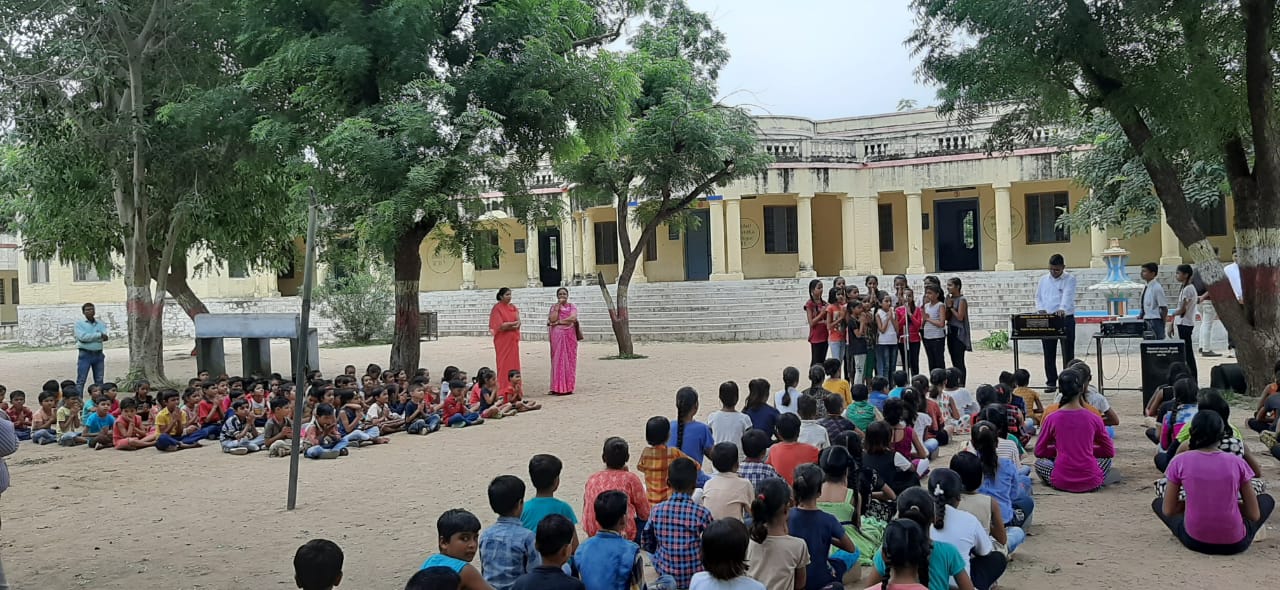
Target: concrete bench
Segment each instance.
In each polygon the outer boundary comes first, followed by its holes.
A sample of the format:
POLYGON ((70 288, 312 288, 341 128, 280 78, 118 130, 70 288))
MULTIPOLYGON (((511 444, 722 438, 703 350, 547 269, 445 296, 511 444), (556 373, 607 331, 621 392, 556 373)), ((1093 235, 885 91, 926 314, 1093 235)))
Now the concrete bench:
MULTIPOLYGON (((241 342, 243 374, 265 376, 272 373, 270 343, 271 339, 287 339, 290 343, 290 374, 294 368, 299 354, 298 331, 299 314, 262 313, 258 314, 201 314, 194 317, 196 344, 197 371, 207 371, 212 375, 224 374, 226 370, 223 338, 238 338, 241 342)), ((307 370, 319 370, 318 332, 314 327, 308 330, 307 356, 307 370)), ((293 381, 298 384, 303 376, 293 375, 293 381)))

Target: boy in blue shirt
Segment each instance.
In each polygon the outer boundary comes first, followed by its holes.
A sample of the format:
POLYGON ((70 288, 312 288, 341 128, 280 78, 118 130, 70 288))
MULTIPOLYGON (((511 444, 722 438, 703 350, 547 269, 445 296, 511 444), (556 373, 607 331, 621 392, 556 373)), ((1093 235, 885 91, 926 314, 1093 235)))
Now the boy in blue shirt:
POLYGON ((94 411, 82 420, 85 428, 84 436, 89 442, 89 448, 96 450, 107 448, 113 448, 112 435, 112 429, 116 418, 110 414, 110 400, 102 395, 95 399, 94 411))
POLYGON ((525 528, 520 519, 524 503, 525 483, 513 475, 501 475, 492 480, 487 489, 490 507, 499 517, 496 523, 484 531, 479 538, 481 569, 485 581, 495 590, 509 590, 519 578, 532 570, 541 563, 535 542, 535 533, 525 528))
POLYGON ((490 590, 490 586, 485 580, 478 569, 470 564, 476 555, 481 527, 479 520, 470 512, 460 509, 449 509, 437 519, 438 543, 439 553, 429 556, 422 565, 420 571, 438 567, 446 568, 458 574, 462 582, 458 590, 490 590))
MULTIPOLYGON (((545 518, 553 514, 561 515, 574 525, 578 523, 574 510, 568 503, 553 496, 559 487, 562 462, 555 455, 539 454, 531 458, 529 464, 529 476, 535 490, 535 497, 525 502, 520 516, 522 524, 526 529, 536 532, 538 524, 545 518)), ((575 552, 579 543, 575 529, 572 548, 575 552)))
POLYGON ((672 590, 676 588, 674 578, 668 575, 660 576, 656 581, 645 586, 644 579, 644 560, 638 544, 626 539, 623 534, 629 501, 625 492, 610 490, 598 495, 593 504, 595 518, 600 528, 598 533, 582 542, 574 556, 580 577, 586 587, 592 590, 629 590, 636 587, 651 590, 672 590))
POLYGON ((871 391, 869 397, 870 402, 878 412, 883 413, 884 403, 889 397, 885 391, 888 387, 888 383, 887 379, 881 376, 877 376, 871 380, 871 391))
POLYGON ((888 394, 888 398, 898 398, 900 399, 903 392, 907 387, 909 383, 909 376, 905 371, 897 370, 892 374, 892 378, 894 387, 888 394))

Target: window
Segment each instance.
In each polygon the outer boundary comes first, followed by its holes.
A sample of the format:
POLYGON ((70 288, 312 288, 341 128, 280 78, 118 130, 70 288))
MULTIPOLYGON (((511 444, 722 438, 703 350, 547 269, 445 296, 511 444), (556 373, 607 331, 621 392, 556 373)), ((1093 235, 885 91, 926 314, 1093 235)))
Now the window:
POLYGON ((16 305, 20 304, 19 289, 19 282, 17 278, 13 278, 11 281, 12 290, 11 293, 11 303, 16 305))
POLYGON ((1206 236, 1223 236, 1227 235, 1226 226, 1226 210, 1224 198, 1219 198, 1214 204, 1205 206, 1192 205, 1192 211, 1193 217, 1200 228, 1206 236))
POLYGON ((892 204, 880 204, 878 206, 879 246, 880 251, 885 252, 894 250, 893 214, 892 208, 892 204))
POLYGON ((236 261, 228 261, 228 274, 230 278, 237 279, 248 278, 248 267, 244 262, 236 261))
POLYGON ((73 266, 73 280, 76 282, 100 282, 104 281, 97 269, 89 265, 81 263, 75 263, 73 266))
POLYGON ((764 216, 765 248, 766 254, 798 253, 798 227, 797 208, 793 206, 764 206, 763 211, 764 216))
POLYGON ((1033 194, 1026 195, 1026 212, 1027 244, 1065 243, 1070 241, 1070 232, 1068 228, 1058 226, 1058 222, 1061 216, 1067 212, 1069 205, 1068 193, 1064 192, 1033 194))
POLYGON ((34 284, 42 284, 49 283, 49 262, 46 260, 29 260, 29 283, 34 284))
POLYGON ((6 295, 5 288, 5 282, 2 280, 0 280, 0 305, 6 304, 5 295, 6 295))
POLYGON ((527 254, 526 239, 521 238, 513 240, 513 253, 518 254, 527 254))
POLYGON ((658 257, 656 230, 645 240, 644 261, 656 261, 658 257))
POLYGON ((476 250, 475 265, 475 270, 498 270, 500 263, 499 233, 495 230, 482 230, 476 232, 475 246, 476 250))
POLYGON ((668 235, 668 240, 674 241, 679 240, 681 236, 681 232, 679 227, 674 225, 667 225, 668 235))
POLYGON ((617 222, 597 222, 593 224, 596 265, 609 265, 618 264, 618 249, 617 222))

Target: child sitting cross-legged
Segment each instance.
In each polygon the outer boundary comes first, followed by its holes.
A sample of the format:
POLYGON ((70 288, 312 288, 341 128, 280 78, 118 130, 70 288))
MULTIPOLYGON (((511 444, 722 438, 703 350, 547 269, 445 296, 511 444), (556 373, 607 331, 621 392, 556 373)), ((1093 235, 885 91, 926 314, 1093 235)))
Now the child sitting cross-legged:
POLYGON ((513 369, 508 372, 508 386, 500 392, 500 396, 502 403, 507 404, 519 412, 532 411, 542 409, 542 405, 535 401, 525 399, 524 394, 521 374, 519 370, 513 369))
POLYGON ((798 442, 801 426, 800 418, 794 414, 785 414, 780 417, 777 427, 777 433, 781 441, 770 447, 767 461, 781 477, 789 482, 793 481, 795 468, 801 464, 818 462, 819 451, 816 446, 798 442))
POLYGON ((113 443, 114 448, 120 450, 135 450, 155 446, 158 435, 154 433, 149 434, 142 424, 141 418, 137 414, 137 401, 132 398, 127 398, 120 402, 120 415, 115 421, 112 429, 113 443))
POLYGON ((313 539, 298 548, 294 556, 295 582, 300 590, 329 590, 340 585, 343 575, 342 570, 344 555, 340 548, 331 541, 323 539, 313 539))
POLYGON ((711 516, 715 519, 731 518, 740 520, 748 513, 754 494, 752 483, 738 475, 737 471, 739 464, 737 446, 729 443, 718 443, 712 449, 711 458, 717 474, 705 484, 702 504, 711 512, 711 516))
POLYGON ((263 441, 253 423, 248 402, 242 399, 238 399, 231 404, 229 415, 223 423, 220 440, 223 451, 233 455, 243 455, 260 450, 263 441))
POLYGON ((844 416, 844 402, 840 396, 833 394, 827 396, 820 402, 826 407, 826 417, 819 420, 819 424, 827 431, 829 441, 834 440, 836 436, 847 431, 858 431, 856 426, 844 416))
MULTIPOLYGON (((25 391, 16 390, 9 394, 10 404, 7 413, 12 424, 18 440, 30 440, 32 428, 33 412, 25 405, 26 399, 25 391)), ((4 389, 1 385, 0 389, 4 389)))
POLYGON ((540 564, 518 579, 513 586, 513 590, 586 590, 585 585, 576 578, 570 576, 563 571, 563 567, 570 559, 573 553, 576 530, 572 522, 560 515, 555 514, 545 517, 537 527, 535 545, 541 560, 540 564))
POLYGON ((39 395, 38 399, 40 407, 32 414, 32 421, 31 440, 40 446, 58 441, 57 426, 56 392, 42 391, 39 395))
POLYGON ((289 455, 292 441, 292 430, 291 405, 288 399, 282 397, 272 398, 269 404, 269 411, 263 432, 264 440, 263 444, 269 451, 269 457, 281 457, 289 455))
POLYGON ((807 568, 811 561, 807 543, 802 539, 791 535, 788 526, 788 518, 792 501, 791 487, 783 479, 775 477, 761 481, 756 488, 756 495, 751 508, 752 524, 750 533, 752 541, 748 549, 747 558, 749 565, 748 574, 765 585, 770 590, 805 590, 807 586, 807 568))
MULTIPOLYGON (((530 480, 535 490, 535 497, 525 502, 520 519, 523 526, 530 531, 535 531, 541 520, 551 515, 563 516, 576 526, 578 521, 572 507, 568 503, 553 496, 560 485, 560 476, 563 466, 561 460, 554 455, 539 454, 533 456, 529 462, 530 480)), ((575 532, 573 544, 575 551, 578 544, 575 532)))
POLYGON ((836 588, 843 579, 850 582, 858 580, 857 548, 837 519, 819 508, 817 502, 822 490, 824 475, 818 465, 807 463, 796 468, 792 487, 796 504, 788 518, 788 527, 791 535, 803 539, 807 546, 811 561, 806 571, 807 588, 821 589, 834 584, 836 588), (833 553, 832 546, 839 549, 833 553))
POLYGON ((99 450, 113 447, 112 435, 115 418, 110 412, 110 400, 104 396, 99 396, 94 402, 94 410, 84 419, 85 437, 88 441, 89 448, 99 450))
POLYGON ((855 384, 852 388, 852 394, 853 403, 849 405, 845 412, 845 417, 860 431, 865 432, 871 423, 882 419, 880 411, 869 400, 869 391, 865 384, 855 384))
POLYGON ((584 492, 584 508, 583 527, 588 536, 594 535, 599 529, 594 514, 595 498, 609 490, 618 490, 624 493, 628 499, 627 519, 623 531, 628 540, 637 537, 637 524, 643 524, 650 514, 650 505, 646 500, 645 488, 639 477, 626 469, 630 457, 628 443, 620 437, 610 437, 604 441, 602 455, 605 468, 589 476, 586 482, 584 492))
POLYGON ((427 390, 427 384, 425 380, 418 378, 409 385, 409 399, 402 408, 406 433, 424 435, 438 430, 441 426, 441 417, 434 406, 427 390))
POLYGON ((314 410, 315 423, 307 430, 306 439, 310 446, 305 450, 305 457, 313 459, 332 459, 349 454, 347 447, 349 443, 338 428, 335 408, 327 403, 321 403, 316 406, 314 410))
POLYGON ((722 407, 709 415, 706 422, 711 431, 712 437, 715 444, 727 443, 732 445, 737 453, 737 446, 741 439, 742 434, 753 427, 753 423, 747 415, 737 411, 736 406, 739 400, 740 393, 739 388, 735 382, 729 381, 721 384, 719 391, 719 397, 722 407))
POLYGON ((155 424, 155 431, 157 438, 155 446, 157 450, 168 452, 183 449, 200 447, 199 440, 204 439, 203 430, 184 436, 184 432, 187 426, 185 413, 178 406, 178 391, 167 389, 160 392, 159 397, 162 407, 156 415, 155 424))
POLYGON ((668 472, 671 462, 686 455, 677 448, 667 445, 671 422, 664 416, 653 416, 646 422, 646 440, 649 445, 642 452, 637 465, 637 470, 643 475, 647 491, 647 498, 650 505, 654 506, 666 500, 671 493, 667 483, 668 472))
MULTIPOLYGON (((581 543, 574 555, 574 562, 586 587, 591 590, 629 590, 646 588, 644 560, 639 546, 626 535, 626 526, 633 521, 629 515, 631 503, 626 493, 610 489, 598 495, 592 501, 593 528, 598 531, 581 543)), ((656 581, 648 584, 646 590, 676 590, 675 580, 670 575, 660 575, 656 581)))
POLYGON ((366 412, 365 418, 368 423, 379 430, 379 434, 391 434, 399 431, 404 427, 405 421, 403 415, 392 411, 390 407, 391 386, 387 388, 376 388, 371 396, 367 396, 372 400, 370 406, 366 412))
POLYGON ((493 479, 488 486, 488 498, 490 507, 498 516, 497 521, 480 535, 479 544, 481 568, 485 581, 496 590, 508 590, 514 585, 517 579, 533 570, 541 562, 535 543, 535 533, 526 529, 520 521, 525 490, 525 485, 519 478, 511 475, 502 475, 493 479))
POLYGON ((801 427, 798 442, 811 445, 820 450, 830 446, 829 434, 819 421, 817 406, 818 400, 811 396, 805 395, 797 402, 798 414, 801 419, 801 427))
POLYGON ((746 525, 737 519, 723 519, 711 523, 701 537, 701 553, 704 570, 695 574, 691 579, 689 590, 767 590, 763 584, 746 575, 748 568, 746 560, 750 538, 746 525))
POLYGON ((768 478, 779 477, 777 471, 770 465, 763 460, 768 452, 772 441, 770 434, 762 430, 752 429, 743 434, 741 442, 741 448, 745 457, 739 466, 738 471, 739 475, 746 480, 755 488, 763 481, 768 478))
POLYGON ((702 569, 699 540, 712 520, 710 510, 694 502, 691 496, 697 483, 698 467, 690 458, 680 458, 673 462, 669 470, 668 482, 672 489, 672 497, 654 508, 641 533, 641 546, 653 554, 653 564, 658 574, 673 576, 678 588, 688 588, 692 576, 702 569))
POLYGON ((441 405, 441 416, 444 424, 450 427, 462 427, 483 424, 484 420, 476 411, 465 403, 466 383, 460 379, 449 382, 450 392, 441 405))
POLYGON ((499 395, 497 375, 491 368, 483 367, 477 373, 477 380, 478 394, 472 403, 478 403, 478 411, 482 418, 487 418, 499 419, 503 417, 515 415, 518 411, 509 404, 504 402, 499 395))
POLYGON ((63 446, 73 446, 87 443, 88 439, 83 434, 83 428, 81 422, 80 410, 82 404, 81 399, 78 395, 71 394, 63 396, 63 406, 56 411, 56 418, 59 444, 63 446))
POLYGON ((439 553, 431 555, 425 560, 420 569, 424 570, 435 567, 445 567, 458 574, 461 580, 460 590, 492 590, 478 569, 471 565, 478 549, 478 540, 481 529, 480 521, 470 512, 460 509, 450 509, 443 513, 436 522, 439 553))
POLYGON ((377 426, 369 424, 367 420, 363 420, 364 408, 360 401, 355 399, 355 391, 350 389, 344 389, 338 392, 338 401, 341 406, 338 410, 338 421, 339 431, 343 433, 345 440, 350 444, 361 446, 368 444, 383 444, 389 442, 387 438, 380 436, 381 432, 377 426))

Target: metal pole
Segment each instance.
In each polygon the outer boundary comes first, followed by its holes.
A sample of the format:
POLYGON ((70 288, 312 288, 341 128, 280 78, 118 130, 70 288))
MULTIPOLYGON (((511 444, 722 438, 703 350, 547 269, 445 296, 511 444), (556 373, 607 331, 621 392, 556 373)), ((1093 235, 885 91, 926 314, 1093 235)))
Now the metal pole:
POLYGON ((309 187, 308 220, 305 247, 305 259, 301 295, 301 312, 298 327, 298 343, 295 348, 297 356, 294 360, 294 408, 287 503, 287 510, 293 510, 296 504, 303 412, 306 399, 306 380, 308 365, 310 340, 309 335, 309 325, 312 287, 314 282, 316 253, 315 246, 317 223, 317 197, 314 188, 309 187))

